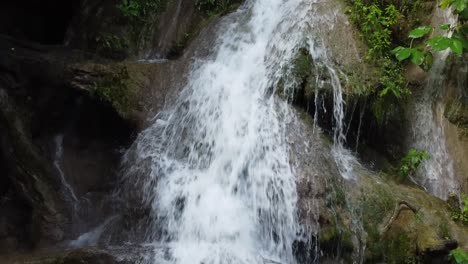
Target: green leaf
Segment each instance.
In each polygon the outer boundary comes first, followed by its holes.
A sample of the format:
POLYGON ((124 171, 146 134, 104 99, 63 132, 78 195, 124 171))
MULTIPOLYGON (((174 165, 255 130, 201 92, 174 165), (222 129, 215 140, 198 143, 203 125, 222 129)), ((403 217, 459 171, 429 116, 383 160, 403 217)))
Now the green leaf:
POLYGON ((419 66, 420 65, 424 62, 425 57, 423 52, 419 50, 415 49, 412 50, 411 58, 411 62, 419 66))
POLYGON ((450 256, 455 260, 455 263, 460 264, 466 264, 468 261, 468 252, 467 252, 460 248, 456 248, 458 249, 453 250, 450 252, 450 256))
POLYGON ((451 25, 449 24, 444 24, 440 26, 440 29, 443 30, 449 30, 451 25))
POLYGON ((444 0, 438 5, 442 8, 446 8, 452 4, 453 2, 453 0, 444 0))
POLYGON ((455 7, 457 11, 457 12, 461 13, 466 7, 467 3, 466 4, 465 0, 456 0, 454 3, 455 7))
POLYGON ((463 35, 459 34, 454 34, 452 37, 452 39, 455 39, 461 41, 462 44, 464 49, 467 50, 468 50, 468 41, 463 35))
POLYGON ((388 93, 389 89, 390 88, 386 88, 382 90, 379 95, 381 97, 383 97, 388 93))
POLYGON ((457 54, 461 55, 463 52, 463 45, 461 41, 457 39, 451 39, 451 44, 450 46, 451 50, 457 54))
POLYGON ((391 54, 395 54, 403 49, 405 49, 405 47, 399 46, 389 52, 393 53, 391 54))
POLYGON ((432 27, 426 26, 421 26, 411 31, 409 35, 410 38, 414 38, 414 39, 423 37, 424 36, 431 32, 433 29, 432 27))
POLYGON ((426 52, 425 59, 425 67, 426 65, 425 69, 428 70, 432 67, 433 63, 433 57, 432 53, 428 52, 426 52))
POLYGON ((410 57, 412 53, 412 49, 410 48, 398 47, 392 51, 395 55, 398 61, 402 61, 410 57))
POLYGON ((437 51, 441 51, 446 49, 450 47, 452 42, 453 41, 449 38, 441 36, 437 36, 435 37, 430 39, 426 42, 433 50, 437 51))

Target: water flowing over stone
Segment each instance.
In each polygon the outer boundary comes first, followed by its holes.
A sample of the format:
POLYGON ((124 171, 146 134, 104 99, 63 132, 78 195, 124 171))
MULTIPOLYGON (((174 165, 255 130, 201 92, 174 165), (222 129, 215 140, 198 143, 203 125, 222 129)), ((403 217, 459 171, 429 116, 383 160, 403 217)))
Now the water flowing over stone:
POLYGON ((62 184, 66 190, 66 195, 70 197, 72 204, 76 211, 77 207, 78 199, 72 187, 67 181, 62 167, 63 151, 63 140, 64 136, 61 134, 57 135, 54 139, 55 147, 55 155, 53 164, 57 171, 59 175, 62 182, 62 184))
MULTIPOLYGON (((274 95, 276 87, 298 50, 309 42, 313 32, 318 32, 319 26, 313 23, 313 10, 318 3, 307 1, 258 0, 247 2, 234 16, 236 22, 221 26, 214 54, 205 60, 195 62, 187 84, 174 106, 156 116, 153 125, 141 134, 136 142, 126 155, 125 163, 129 168, 126 175, 135 185, 143 188, 143 201, 152 208, 152 224, 148 226, 148 240, 163 242, 169 249, 166 260, 171 263, 295 263, 292 246, 301 231, 297 221, 296 205, 297 199, 295 177, 288 158, 285 122, 292 118, 290 106, 274 95)), ((316 46, 314 53, 322 65, 328 65, 321 46, 316 46)), ((336 131, 338 144, 342 146, 342 127, 336 131)), ((330 73, 339 87, 339 81, 333 69, 329 66, 330 73)), ((339 112, 335 116, 342 123, 343 113, 339 112)), ((292 85, 283 88, 288 90, 292 85)))
MULTIPOLYGON (((458 193, 459 186, 454 174, 453 163, 447 147, 444 129, 443 116, 445 105, 443 101, 444 92, 443 88, 447 77, 444 73, 447 58, 451 52, 447 50, 440 53, 437 57, 426 81, 424 89, 421 95, 416 101, 414 114, 412 118, 412 146, 417 149, 423 150, 428 153, 430 159, 424 162, 422 167, 419 171, 416 181, 426 188, 429 192, 445 200, 449 193, 458 193)), ((445 22, 452 25, 456 23, 456 19, 453 14, 451 9, 441 11, 445 22)))

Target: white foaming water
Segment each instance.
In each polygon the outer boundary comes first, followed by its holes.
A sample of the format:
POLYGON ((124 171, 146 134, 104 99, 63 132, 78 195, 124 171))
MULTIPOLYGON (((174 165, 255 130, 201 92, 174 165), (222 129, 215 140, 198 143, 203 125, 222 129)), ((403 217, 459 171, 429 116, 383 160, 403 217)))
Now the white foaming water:
POLYGON ((78 237, 77 239, 70 241, 68 245, 73 248, 76 248, 88 246, 95 246, 97 245, 100 238, 105 229, 105 228, 110 222, 116 218, 116 216, 112 216, 105 221, 100 225, 96 227, 90 231, 83 234, 78 237))
MULTIPOLYGON (((423 150, 428 153, 430 159, 424 162, 422 167, 419 171, 416 181, 428 190, 429 192, 442 199, 446 199, 449 193, 458 193, 458 184, 454 172, 452 159, 448 151, 446 141, 444 129, 443 116, 445 106, 441 99, 446 79, 444 72, 446 65, 446 60, 451 51, 447 50, 439 53, 429 74, 422 96, 417 99, 414 116, 412 121, 413 145, 414 148, 423 150)), ((442 12, 446 23, 454 25, 457 20, 451 9, 447 9, 442 12)))
POLYGON ((61 165, 62 164, 63 154, 63 141, 64 135, 60 134, 56 136, 55 135, 54 141, 56 149, 55 152, 54 162, 54 166, 58 172, 62 182, 62 184, 65 188, 67 192, 72 200, 74 207, 76 207, 78 202, 78 200, 71 185, 67 182, 66 178, 61 165))
MULTIPOLYGON (((356 158, 354 156, 349 150, 345 148, 346 137, 344 132, 345 128, 345 102, 343 96, 343 88, 337 71, 329 60, 326 50, 320 43, 314 40, 309 40, 308 44, 310 53, 317 68, 324 69, 325 73, 330 79, 330 84, 333 90, 333 117, 334 121, 333 130, 333 134, 334 144, 332 150, 332 155, 336 163, 342 177, 348 180, 352 180, 356 179, 353 169, 357 162, 356 158)), ((318 97, 319 93, 318 88, 323 86, 319 71, 315 72, 316 79, 315 103, 316 107, 314 119, 315 123, 318 118, 319 107, 318 106, 319 102, 318 97)))
MULTIPOLYGON (((294 0, 256 0, 247 2, 242 10, 237 13, 237 22, 225 27, 216 44, 216 51, 212 57, 194 64, 188 83, 173 107, 159 114, 152 126, 143 132, 124 158, 124 163, 128 168, 126 179, 136 186, 143 186, 143 199, 152 209, 153 224, 148 227, 148 238, 159 245, 164 242, 169 249, 167 263, 193 264, 281 263, 295 263, 292 246, 300 232, 296 214, 297 199, 295 177, 289 159, 285 124, 288 119, 293 118, 289 105, 275 96, 275 88, 287 70, 300 47, 307 45, 308 38, 320 25, 314 24, 314 9, 320 1, 294 0)), ((335 86, 339 89, 335 97, 339 99, 341 108, 334 114, 339 124, 343 124, 342 92, 336 72, 331 67, 327 66, 335 86)), ((311 53, 324 65, 328 65, 323 48, 311 47, 311 53)), ((335 133, 337 147, 343 145, 343 130, 340 126, 335 133)), ((293 84, 287 84, 285 89, 292 88, 293 84)))

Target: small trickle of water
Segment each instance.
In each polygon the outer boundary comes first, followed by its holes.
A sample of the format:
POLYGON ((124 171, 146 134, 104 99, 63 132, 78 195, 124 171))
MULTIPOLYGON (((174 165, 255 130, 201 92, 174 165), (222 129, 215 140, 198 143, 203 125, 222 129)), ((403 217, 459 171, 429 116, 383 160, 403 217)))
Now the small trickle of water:
POLYGON ((107 225, 117 217, 115 216, 111 216, 113 217, 110 217, 101 224, 90 231, 85 233, 81 235, 76 239, 72 241, 70 241, 68 245, 73 248, 78 248, 88 246, 95 246, 97 245, 99 240, 107 225))
POLYGON ((55 146, 55 152, 54 161, 53 163, 60 177, 62 184, 66 190, 65 191, 67 195, 71 198, 73 203, 75 207, 78 202, 78 199, 74 192, 74 191, 71 185, 67 182, 65 174, 62 168, 63 156, 63 143, 64 135, 60 134, 56 136, 55 136, 54 140, 55 146))
MULTIPOLYGON (((445 200, 449 193, 458 193, 458 185, 454 172, 452 159, 448 151, 444 129, 443 116, 445 106, 442 100, 443 94, 443 89, 446 79, 445 71, 447 57, 451 53, 447 50, 439 53, 430 72, 422 95, 416 100, 415 111, 412 122, 412 130, 413 148, 423 150, 428 153, 430 159, 424 162, 422 168, 419 172, 416 181, 424 187, 431 193, 445 200)), ((450 9, 444 10, 444 15, 446 22, 453 25, 457 21, 450 9)))
MULTIPOLYGON (((325 47, 315 40, 309 39, 308 44, 309 48, 309 52, 312 56, 315 65, 320 69, 324 69, 326 74, 330 79, 330 84, 333 90, 333 117, 334 121, 333 130, 333 134, 334 144, 332 150, 332 154, 339 169, 341 176, 348 180, 356 179, 353 168, 357 161, 353 154, 345 147, 346 139, 344 131, 345 129, 345 103, 343 95, 343 88, 337 71, 330 62, 325 47)), ((316 107, 314 120, 318 119, 319 106, 318 108, 319 101, 318 98, 319 92, 317 89, 315 92, 315 103, 316 107)), ((320 77, 320 73, 316 72, 316 87, 321 87, 323 82, 320 77)), ((327 110, 323 107, 325 112, 327 110)))

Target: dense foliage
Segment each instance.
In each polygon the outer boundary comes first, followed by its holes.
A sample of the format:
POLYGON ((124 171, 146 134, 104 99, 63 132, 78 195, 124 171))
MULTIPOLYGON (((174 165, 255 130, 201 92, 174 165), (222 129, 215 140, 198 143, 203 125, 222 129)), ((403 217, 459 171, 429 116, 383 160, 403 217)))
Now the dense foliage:
POLYGON ((452 214, 452 218, 454 221, 458 221, 464 224, 467 224, 468 226, 468 196, 464 195, 461 196, 462 200, 462 208, 459 210, 453 211, 452 214))
POLYGON ((400 46, 394 49, 392 52, 399 61, 409 60, 413 63, 420 66, 423 65, 423 69, 429 69, 432 64, 432 53, 449 49, 454 53, 458 55, 468 52, 468 26, 467 22, 468 18, 468 0, 445 0, 440 3, 440 7, 445 8, 452 8, 458 17, 457 23, 453 25, 449 24, 444 24, 439 26, 440 30, 448 32, 444 36, 438 35, 432 37, 414 48, 412 45, 414 40, 425 37, 433 32, 434 28, 429 26, 420 26, 409 33, 409 38, 412 39, 410 47, 404 47, 400 46))
POLYGON ((400 164, 399 170, 399 174, 402 179, 405 179, 414 174, 422 162, 429 159, 429 157, 427 153, 421 150, 419 150, 411 149, 408 153, 402 160, 400 164))
POLYGON ((380 96, 392 95, 397 98, 407 95, 409 91, 405 86, 405 82, 401 66, 393 59, 389 52, 392 46, 392 27, 396 25, 401 17, 403 16, 398 10, 394 4, 389 4, 374 0, 368 1, 362 0, 350 1, 348 9, 351 21, 358 27, 361 32, 361 37, 368 46, 368 53, 366 59, 373 62, 381 68, 381 74, 380 79, 381 89, 380 96))
POLYGON ((123 16, 128 18, 133 21, 140 21, 144 22, 149 17, 151 13, 161 9, 161 7, 168 1, 162 0, 122 0, 120 4, 117 6, 123 16))
POLYGON ((453 250, 450 252, 450 256, 455 263, 458 264, 468 264, 468 252, 467 252, 460 248, 456 248, 458 249, 453 250))

